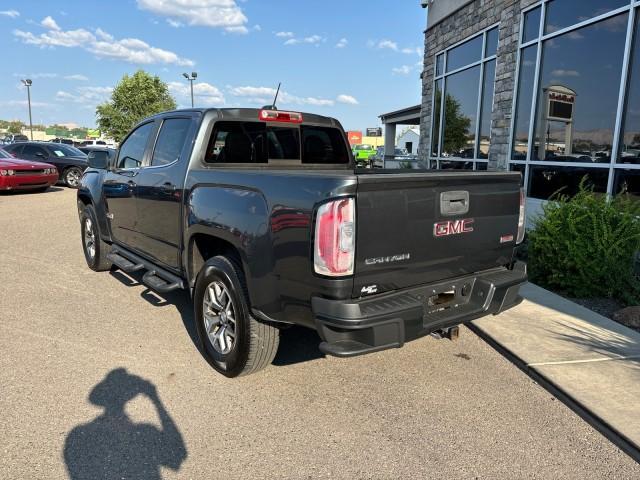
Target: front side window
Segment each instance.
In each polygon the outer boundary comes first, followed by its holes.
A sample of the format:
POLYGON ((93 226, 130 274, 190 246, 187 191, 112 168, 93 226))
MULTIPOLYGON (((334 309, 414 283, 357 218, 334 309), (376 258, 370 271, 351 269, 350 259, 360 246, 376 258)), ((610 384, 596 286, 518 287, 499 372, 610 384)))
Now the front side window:
POLYGON ((152 121, 137 128, 133 133, 129 135, 120 148, 117 164, 117 168, 124 169, 139 168, 142 163, 147 143, 154 125, 152 121))
POLYGON ((170 164, 178 160, 185 144, 188 132, 191 125, 191 120, 187 118, 177 118, 175 119, 168 119, 164 120, 160 131, 154 151, 151 163, 152 166, 160 166, 170 164))

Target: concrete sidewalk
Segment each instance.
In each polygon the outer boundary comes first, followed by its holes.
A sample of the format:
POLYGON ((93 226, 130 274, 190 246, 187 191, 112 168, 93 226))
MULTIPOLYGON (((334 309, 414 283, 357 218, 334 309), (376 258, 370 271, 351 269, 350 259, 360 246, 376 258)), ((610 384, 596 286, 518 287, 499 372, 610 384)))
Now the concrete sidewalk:
POLYGON ((499 349, 505 352, 512 360, 543 385, 551 390, 563 401, 636 459, 640 461, 640 334, 594 312, 532 284, 527 284, 520 290, 525 299, 522 304, 498 316, 485 317, 473 322, 472 329, 499 349))

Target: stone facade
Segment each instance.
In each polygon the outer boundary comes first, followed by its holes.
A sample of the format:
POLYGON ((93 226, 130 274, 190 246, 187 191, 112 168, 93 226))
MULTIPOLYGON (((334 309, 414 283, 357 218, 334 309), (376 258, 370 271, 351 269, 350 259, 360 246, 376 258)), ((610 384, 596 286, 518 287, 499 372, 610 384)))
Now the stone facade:
POLYGON ((507 169, 508 149, 514 90, 517 55, 519 41, 521 10, 539 1, 537 0, 475 0, 429 28, 425 35, 425 52, 422 97, 420 158, 425 161, 429 154, 431 142, 432 94, 434 83, 434 69, 435 55, 446 48, 482 31, 499 22, 499 39, 497 57, 489 159, 489 169, 507 169))

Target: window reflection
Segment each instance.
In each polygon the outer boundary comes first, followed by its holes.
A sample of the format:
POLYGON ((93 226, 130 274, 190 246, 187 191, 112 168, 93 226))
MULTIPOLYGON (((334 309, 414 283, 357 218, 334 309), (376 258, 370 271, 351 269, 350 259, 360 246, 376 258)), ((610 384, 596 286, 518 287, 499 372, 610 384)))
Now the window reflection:
MULTIPOLYGON (((546 10, 545 34, 554 32, 569 26, 606 13, 612 10, 629 5, 629 0, 553 0, 547 3, 546 10)), ((625 18, 615 17, 619 30, 626 31, 626 15, 625 18)))
POLYGON ((606 193, 607 189, 608 173, 608 168, 593 168, 531 165, 530 167, 528 196, 535 198, 547 200, 557 194, 573 196, 578 192, 581 181, 586 177, 586 186, 591 188, 598 193, 606 193))
POLYGON ((518 89, 517 98, 515 119, 514 123, 513 144, 511 158, 517 160, 525 160, 527 156, 528 146, 528 141, 534 84, 535 68, 537 53, 537 45, 532 45, 522 50, 520 59, 518 89))
POLYGON ((442 79, 435 81, 434 99, 432 117, 432 132, 431 136, 432 142, 432 155, 437 157, 439 150, 440 119, 442 96, 442 79))
POLYGON ((484 162, 477 162, 476 165, 476 170, 485 171, 488 169, 488 163, 484 162))
POLYGON ((436 57, 436 76, 439 76, 443 74, 443 64, 444 54, 441 54, 436 57))
POLYGON ((489 154, 491 127, 491 121, 494 89, 495 67, 496 63, 493 59, 492 61, 485 63, 484 72, 482 100, 480 118, 480 133, 479 137, 477 158, 487 159, 489 154))
POLYGON ((522 42, 525 43, 532 40, 537 39, 539 35, 541 12, 541 7, 538 7, 524 14, 524 22, 522 38, 522 42))
POLYGON ((446 71, 449 72, 470 64, 480 61, 482 57, 482 50, 483 36, 479 35, 474 38, 448 51, 447 56, 447 62, 446 71))
POLYGON ((473 170, 473 161, 464 161, 454 160, 450 161, 440 160, 440 170, 473 170))
POLYGON ((498 28, 496 27, 486 33, 485 52, 485 57, 489 57, 494 55, 497 53, 498 41, 499 32, 498 34, 498 28))
POLYGON ((524 180, 526 168, 527 167, 523 164, 510 164, 510 171, 515 171, 520 172, 521 176, 521 186, 524 185, 524 180))
POLYGON ((613 194, 625 194, 630 196, 637 200, 640 200, 640 170, 630 170, 620 169, 615 171, 614 186, 613 194))
POLYGON ((556 161, 592 162, 609 162, 611 153, 626 32, 618 26, 626 23, 627 14, 622 14, 568 33, 544 42, 537 107, 535 145, 532 159, 556 161))
POLYGON ((632 50, 632 57, 630 61, 629 78, 627 86, 627 95, 622 133, 620 143, 620 151, 617 159, 618 163, 627 163, 640 164, 640 23, 640 9, 636 12, 634 42, 632 50))
POLYGON ((478 89, 473 87, 479 84, 480 65, 446 77, 445 90, 444 119, 444 136, 441 155, 465 158, 473 158, 474 154, 475 132, 478 96, 478 89))

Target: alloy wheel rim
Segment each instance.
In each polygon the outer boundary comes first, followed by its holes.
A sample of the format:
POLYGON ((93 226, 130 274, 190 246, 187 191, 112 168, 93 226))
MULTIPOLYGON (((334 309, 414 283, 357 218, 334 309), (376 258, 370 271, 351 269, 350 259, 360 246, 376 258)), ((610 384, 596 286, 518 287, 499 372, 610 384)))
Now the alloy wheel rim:
POLYGON ((80 176, 77 170, 73 169, 68 172, 66 177, 69 184, 69 185, 73 186, 77 186, 79 184, 80 176))
POLYGON ((92 220, 86 217, 85 222, 84 236, 85 248, 90 259, 93 259, 95 256, 95 234, 93 228, 92 220))
POLYGON ((204 326, 209 341, 212 347, 219 353, 225 355, 231 352, 235 344, 236 338, 236 328, 235 309, 233 301, 226 286, 221 281, 213 281, 207 286, 203 300, 203 312, 204 326))

